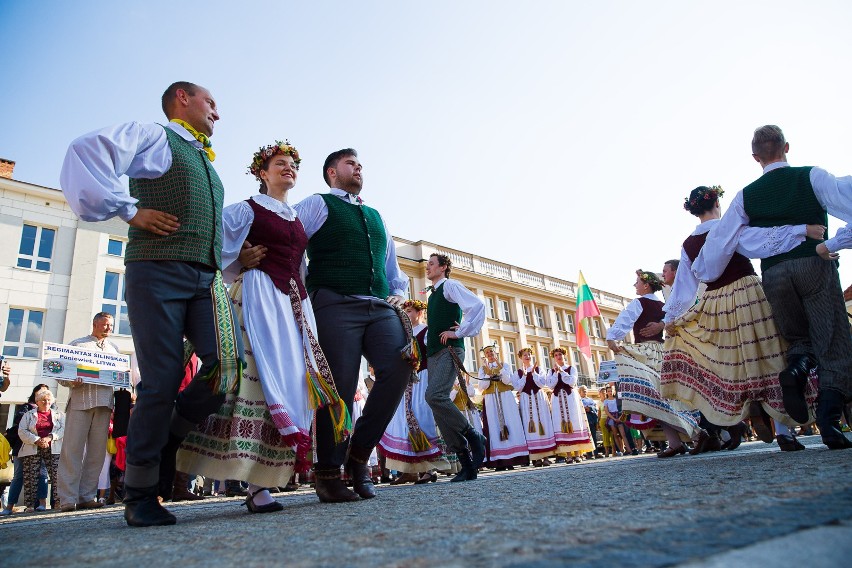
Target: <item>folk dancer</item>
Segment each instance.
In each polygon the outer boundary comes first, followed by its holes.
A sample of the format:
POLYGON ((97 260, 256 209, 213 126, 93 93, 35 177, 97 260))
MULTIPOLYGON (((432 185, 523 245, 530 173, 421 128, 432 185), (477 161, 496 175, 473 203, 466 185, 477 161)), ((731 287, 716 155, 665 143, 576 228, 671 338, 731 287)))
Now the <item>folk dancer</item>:
POLYGON ((544 384, 552 390, 551 404, 551 418, 552 428, 555 434, 556 454, 566 455, 566 461, 581 462, 580 455, 585 452, 594 452, 595 446, 583 401, 577 388, 577 369, 566 360, 567 350, 562 347, 556 347, 549 352, 554 364, 549 370, 544 384))
POLYGON ((426 277, 431 283, 432 292, 429 297, 427 310, 429 322, 426 345, 430 373, 428 386, 426 390, 426 400, 432 410, 439 430, 447 446, 457 455, 461 469, 451 481, 458 482, 476 479, 478 470, 485 458, 485 438, 473 427, 450 399, 450 391, 463 371, 464 349, 464 338, 478 335, 485 319, 484 302, 457 281, 449 278, 453 265, 447 255, 431 254, 426 267, 426 277))
POLYGON ((441 449, 440 440, 432 410, 425 400, 429 379, 426 337, 428 329, 425 323, 427 304, 418 300, 408 300, 402 306, 411 321, 413 334, 418 343, 420 358, 420 366, 418 372, 418 382, 409 384, 387 429, 381 439, 378 447, 385 459, 385 468, 401 473, 391 484, 414 483, 423 483, 438 479, 435 470, 447 470, 451 467, 441 449))
MULTIPOLYGON (((746 227, 741 233, 738 247, 745 255, 735 252, 718 278, 710 282, 696 304, 699 282, 692 270, 692 263, 704 247, 708 234, 721 218, 720 199, 725 192, 719 187, 700 186, 692 190, 684 202, 684 208, 702 221, 683 243, 681 258, 682 269, 677 271, 672 292, 664 308, 667 333, 661 376, 661 394, 667 398, 676 399, 697 410, 713 425, 735 426, 729 448, 738 446, 744 431, 741 421, 751 413, 753 426, 764 441, 776 439, 781 450, 792 451, 804 449, 788 428, 796 424, 784 411, 781 389, 776 377, 784 370, 786 343, 778 332, 760 282, 747 256, 766 257, 784 253, 798 246, 808 236, 820 238, 826 228, 820 225, 768 228, 746 227), (763 412, 775 420, 775 437, 764 423, 763 412), (762 409, 762 413, 750 412, 755 407, 762 409)), ((700 454, 701 438, 695 447, 700 454)), ((813 400, 816 395, 815 388, 809 397, 813 400)))
POLYGON ((535 363, 531 348, 526 347, 519 350, 517 354, 520 361, 519 368, 513 376, 513 386, 519 393, 519 407, 528 449, 533 465, 539 467, 552 465, 548 457, 556 454, 556 441, 554 437, 554 427, 551 417, 551 410, 545 393, 541 388, 547 386, 545 375, 535 363))
POLYGON ((755 227, 776 227, 786 224, 814 224, 827 226, 827 214, 837 217, 848 223, 831 239, 825 240, 827 232, 819 239, 810 238, 789 252, 763 259, 761 265, 763 288, 780 332, 789 345, 786 354, 787 366, 779 375, 785 411, 795 422, 806 423, 810 417, 807 390, 810 371, 819 365, 819 395, 816 411, 816 422, 825 445, 832 449, 852 448, 852 444, 840 430, 839 423, 844 407, 852 398, 852 341, 836 264, 837 251, 852 246, 852 176, 836 177, 820 167, 791 167, 787 160, 789 146, 781 129, 773 124, 755 129, 752 141, 752 155, 764 173, 735 196, 728 210, 707 238, 704 249, 692 266, 696 274, 712 281, 717 279, 735 250, 741 228, 747 225, 755 227), (716 270, 702 273, 703 256, 722 256, 716 270))
MULTIPOLYGON (((624 412, 639 414, 660 422, 670 447, 657 454, 662 458, 669 458, 687 452, 680 435, 685 435, 687 440, 697 438, 700 432, 698 411, 690 412, 680 403, 663 398, 659 392, 660 383, 659 374, 661 368, 663 348, 662 333, 650 338, 642 338, 639 332, 648 322, 660 322, 663 318, 663 302, 654 294, 662 289, 662 281, 652 272, 637 270, 634 286, 639 297, 635 299, 619 314, 607 333, 607 344, 614 353, 619 377, 618 388, 622 398, 622 408, 624 412), (625 339, 631 330, 637 343, 621 345, 617 342, 625 339)), ((633 447, 632 454, 638 454, 638 450, 633 447)))
POLYGON ((410 335, 410 323, 401 309, 408 286, 408 278, 399 267, 392 236, 378 211, 364 204, 361 194, 363 184, 362 167, 355 150, 343 149, 329 155, 323 164, 323 178, 330 189, 329 193, 309 196, 295 206, 309 239, 306 286, 313 305, 320 345, 327 357, 340 397, 351 411, 359 379, 362 354, 376 371, 376 380, 362 414, 354 424, 354 431, 348 443, 336 440, 334 425, 328 413, 320 413, 316 419, 315 490, 321 502, 342 502, 373 498, 376 494, 368 462, 401 400, 417 364, 410 335), (353 491, 348 489, 339 476, 343 462, 353 481, 353 491))
POLYGON ((478 376, 480 385, 483 390, 483 427, 488 443, 487 450, 486 465, 500 471, 512 469, 516 466, 529 465, 529 452, 513 387, 513 374, 508 364, 498 360, 498 349, 496 345, 482 347, 481 351, 484 361, 479 370, 478 376))
POLYGON ((237 393, 228 396, 217 412, 209 417, 200 430, 189 434, 178 455, 178 469, 217 479, 241 480, 249 483, 245 504, 249 513, 265 513, 283 510, 283 505, 272 498, 267 488, 286 486, 295 472, 305 472, 310 468, 311 424, 315 413, 338 412, 342 440, 346 427, 346 409, 337 395, 330 369, 318 342, 312 307, 300 275, 308 239, 296 212, 287 202, 288 193, 296 184, 301 159, 298 150, 289 141, 277 142, 259 148, 252 156, 247 172, 260 183, 259 194, 223 209, 223 264, 227 279, 235 279, 230 292, 243 333, 247 365, 237 393), (243 244, 263 250, 256 265, 240 273, 243 244))
POLYGON ((223 187, 211 161, 216 157, 209 140, 219 116, 215 101, 207 89, 188 82, 177 82, 168 87, 162 97, 162 108, 169 121, 167 125, 127 123, 87 134, 72 142, 62 168, 60 184, 73 211, 84 221, 95 222, 118 216, 130 225, 125 256, 126 299, 141 376, 137 401, 129 422, 125 482, 125 521, 132 526, 171 525, 177 519, 157 502, 160 480, 174 481, 176 451, 186 435, 223 403, 224 393, 235 389, 243 366, 241 336, 236 328, 221 271, 223 187), (178 394, 184 371, 184 335, 189 339, 203 364, 191 385, 178 394), (128 193, 119 178, 126 173, 130 178, 128 193))

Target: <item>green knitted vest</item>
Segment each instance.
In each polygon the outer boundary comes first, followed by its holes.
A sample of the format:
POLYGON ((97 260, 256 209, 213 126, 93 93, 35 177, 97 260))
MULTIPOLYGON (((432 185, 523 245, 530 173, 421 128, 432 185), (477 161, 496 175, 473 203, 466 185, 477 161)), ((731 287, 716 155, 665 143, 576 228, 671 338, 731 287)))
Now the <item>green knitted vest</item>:
POLYGON ((321 194, 328 208, 328 217, 320 229, 310 238, 307 249, 309 263, 306 284, 309 293, 321 288, 330 289, 342 295, 371 296, 384 299, 389 293, 385 264, 387 249, 387 237, 381 217, 375 209, 362 205, 351 204, 331 194, 321 194))
MULTIPOLYGON (((827 226, 827 214, 816 198, 809 178, 812 167, 782 167, 766 173, 743 190, 743 198, 745 211, 749 218, 751 226, 760 227, 807 224, 821 224, 827 226)), ((816 256, 815 248, 821 241, 807 238, 804 242, 789 252, 766 258, 761 260, 761 270, 765 271, 775 265, 786 260, 816 256)))
POLYGON ((454 326, 461 323, 463 314, 459 305, 444 298, 443 283, 438 288, 433 290, 428 300, 427 317, 428 324, 427 337, 427 356, 432 356, 448 346, 463 348, 464 344, 463 338, 449 339, 446 345, 442 344, 440 338, 440 333, 450 330, 454 326))
POLYGON ((129 187, 131 196, 139 200, 136 207, 156 209, 177 216, 180 227, 177 231, 164 237, 131 226, 128 231, 129 241, 126 249, 125 263, 146 260, 173 260, 199 263, 221 269, 223 185, 204 152, 198 149, 168 127, 164 127, 173 158, 171 167, 164 175, 155 179, 130 179, 129 187))

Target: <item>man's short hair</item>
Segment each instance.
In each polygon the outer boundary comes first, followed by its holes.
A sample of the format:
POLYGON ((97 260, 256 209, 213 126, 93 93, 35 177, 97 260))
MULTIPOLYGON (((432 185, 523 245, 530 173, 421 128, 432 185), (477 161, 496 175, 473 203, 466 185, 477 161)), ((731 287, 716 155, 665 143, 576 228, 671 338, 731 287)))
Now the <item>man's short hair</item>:
POLYGON ((446 255, 441 254, 437 253, 431 253, 430 258, 434 256, 437 260, 440 266, 445 266, 444 275, 447 278, 449 278, 451 272, 452 266, 452 262, 450 258, 446 255))
POLYGON ((107 318, 113 318, 114 320, 114 315, 108 312, 98 312, 93 318, 93 324, 100 320, 107 318))
POLYGON ((762 160, 767 160, 776 158, 783 155, 783 151, 786 141, 783 133, 780 127, 773 125, 766 125, 755 129, 752 141, 752 154, 762 160))
POLYGON ((679 259, 671 259, 673 260, 668 260, 664 262, 664 265, 668 265, 671 269, 672 270, 676 272, 678 270, 679 266, 679 259))
POLYGON ((328 186, 331 187, 330 179, 328 175, 328 168, 336 168, 338 163, 342 158, 352 156, 357 158, 357 152, 351 148, 347 148, 336 151, 330 154, 326 159, 323 166, 323 178, 328 186))
POLYGON ((179 81, 170 85, 163 94, 161 101, 162 109, 167 118, 172 118, 170 111, 171 107, 177 96, 177 90, 185 90, 190 96, 194 96, 199 85, 184 81, 179 81))

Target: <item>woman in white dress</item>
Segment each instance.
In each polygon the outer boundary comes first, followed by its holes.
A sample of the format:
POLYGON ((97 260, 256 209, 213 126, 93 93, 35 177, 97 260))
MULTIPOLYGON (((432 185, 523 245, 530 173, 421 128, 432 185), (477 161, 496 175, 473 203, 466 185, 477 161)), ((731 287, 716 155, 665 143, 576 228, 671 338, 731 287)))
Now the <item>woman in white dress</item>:
POLYGON ((450 470, 450 463, 443 457, 437 428, 432 411, 425 399, 425 394, 428 383, 428 373, 426 351, 426 333, 428 328, 424 322, 427 306, 424 302, 417 300, 408 300, 402 305, 412 324, 412 332, 420 350, 420 367, 418 373, 419 381, 408 386, 393 417, 379 443, 379 447, 386 460, 385 468, 402 473, 392 484, 399 484, 408 482, 423 483, 430 481, 437 481, 435 470, 450 470))
POLYGON ((287 202, 287 194, 296 182, 300 159, 297 150, 287 142, 277 142, 256 152, 248 171, 261 182, 260 194, 225 208, 223 212, 223 262, 226 277, 235 275, 241 267, 237 259, 244 244, 264 247, 265 254, 255 268, 245 271, 230 289, 243 334, 247 365, 237 393, 228 397, 218 412, 210 416, 201 429, 187 437, 178 456, 177 469, 217 479, 243 480, 249 482, 249 495, 245 503, 251 513, 279 511, 284 507, 272 498, 266 487, 285 487, 295 471, 306 471, 310 466, 309 452, 311 448, 310 428, 315 409, 325 405, 338 420, 341 439, 351 427, 350 416, 339 400, 327 362, 317 342, 314 315, 301 277, 307 238, 295 211, 287 202))
POLYGON ((483 347, 482 351, 486 362, 480 367, 478 377, 483 393, 483 429, 488 440, 486 466, 500 470, 513 469, 517 465, 529 465, 529 452, 513 387, 513 375, 508 365, 498 360, 498 353, 496 345, 483 347))
MULTIPOLYGON (((651 337, 643 337, 639 331, 649 323, 661 322, 664 316, 663 303, 655 293, 662 289, 662 283, 657 275, 651 272, 637 270, 634 285, 638 296, 618 316, 607 332, 607 344, 614 353, 619 377, 618 390, 621 396, 623 411, 654 419, 660 422, 669 444, 668 448, 657 455, 662 458, 669 458, 686 453, 683 441, 697 438, 703 430, 698 426, 699 416, 697 411, 690 411, 681 403, 663 398, 660 394, 660 374, 663 352, 663 338, 662 331, 651 337), (635 343, 621 343, 632 330, 635 343)), ((639 451, 633 447, 632 454, 637 455, 639 451)))
POLYGON ((552 390, 551 405, 551 416, 552 428, 555 434, 556 453, 566 455, 566 461, 573 461, 580 464, 580 454, 584 452, 593 451, 595 446, 591 438, 591 431, 583 404, 576 386, 577 380, 577 370, 565 360, 568 351, 562 347, 555 347, 550 353, 554 365, 548 372, 545 385, 552 390))
POLYGON ((531 460, 535 467, 549 466, 551 463, 548 458, 556 453, 556 445, 550 407, 545 392, 541 390, 546 384, 546 379, 540 368, 536 365, 530 348, 526 347, 517 352, 520 362, 518 370, 513 376, 513 385, 519 393, 519 405, 522 422, 531 460))

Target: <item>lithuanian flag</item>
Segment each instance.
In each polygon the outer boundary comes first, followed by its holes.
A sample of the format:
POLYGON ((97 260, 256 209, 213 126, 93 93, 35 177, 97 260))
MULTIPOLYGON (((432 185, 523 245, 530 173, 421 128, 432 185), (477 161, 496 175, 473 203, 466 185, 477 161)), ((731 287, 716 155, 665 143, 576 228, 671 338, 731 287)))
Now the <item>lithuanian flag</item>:
POLYGON ((576 340, 578 347, 582 353, 591 358, 590 340, 588 334, 589 331, 587 318, 600 316, 600 312, 592 293, 584 278, 581 270, 579 274, 576 307, 576 313, 575 317, 577 321, 576 336, 576 340))
POLYGON ((77 377, 83 379, 89 378, 90 379, 96 379, 100 376, 98 367, 96 367, 84 364, 78 363, 77 366, 77 377))

